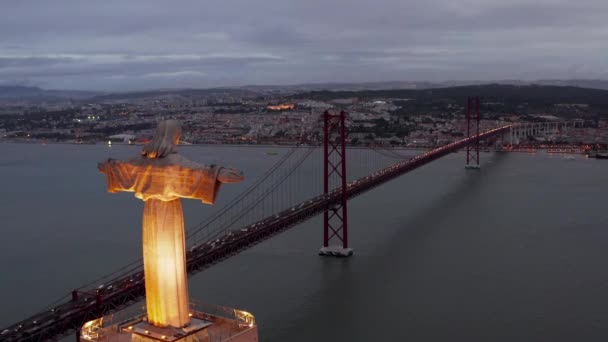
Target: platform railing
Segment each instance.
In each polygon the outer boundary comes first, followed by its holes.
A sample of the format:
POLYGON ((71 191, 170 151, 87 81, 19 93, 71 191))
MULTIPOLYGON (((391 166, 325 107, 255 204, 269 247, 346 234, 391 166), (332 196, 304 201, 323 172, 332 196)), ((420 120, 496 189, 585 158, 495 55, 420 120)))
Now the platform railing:
MULTIPOLYGON (((145 305, 137 304, 122 310, 85 323, 82 328, 80 334, 81 340, 90 341, 98 341, 105 336, 117 333, 126 324, 145 319, 147 313, 145 305)), ((255 317, 250 313, 245 311, 212 304, 197 302, 190 302, 189 307, 192 316, 201 319, 213 321, 219 318, 236 322, 234 331, 230 330, 230 335, 236 334, 248 328, 255 326, 255 317)))

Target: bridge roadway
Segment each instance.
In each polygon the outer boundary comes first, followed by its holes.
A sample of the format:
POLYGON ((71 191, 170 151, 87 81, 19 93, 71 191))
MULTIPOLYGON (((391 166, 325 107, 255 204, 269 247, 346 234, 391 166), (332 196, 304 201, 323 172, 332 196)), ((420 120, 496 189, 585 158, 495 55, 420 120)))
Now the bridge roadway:
MULTIPOLYGON (((145 294, 143 270, 112 280, 100 289, 80 292, 69 301, 35 315, 0 331, 0 341, 42 341, 55 340, 79 329, 85 322, 122 309, 136 303, 144 298, 145 294)), ((192 275, 245 250, 320 213, 341 201, 341 188, 336 188, 327 195, 323 194, 302 202, 293 207, 238 230, 230 231, 218 238, 193 247, 187 253, 187 275, 192 275)), ((365 177, 350 182, 347 186, 347 195, 350 199, 411 171, 475 142, 475 137, 469 137, 405 160, 365 177)), ((508 125, 479 134, 480 141, 500 135, 513 126, 508 125)))

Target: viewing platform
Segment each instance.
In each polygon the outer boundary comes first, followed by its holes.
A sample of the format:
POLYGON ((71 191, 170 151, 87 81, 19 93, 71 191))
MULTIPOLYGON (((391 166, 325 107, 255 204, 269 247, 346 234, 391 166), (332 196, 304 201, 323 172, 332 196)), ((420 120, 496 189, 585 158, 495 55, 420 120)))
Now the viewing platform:
POLYGON ((232 342, 258 342, 257 326, 253 315, 245 311, 219 306, 196 303, 190 303, 190 310, 191 322, 188 326, 180 328, 170 327, 161 328, 149 324, 146 319, 146 311, 144 306, 135 305, 123 310, 85 323, 82 327, 78 341, 89 342, 105 341, 110 342, 147 341, 171 341, 188 342, 192 341, 211 342, 227 341, 232 342))

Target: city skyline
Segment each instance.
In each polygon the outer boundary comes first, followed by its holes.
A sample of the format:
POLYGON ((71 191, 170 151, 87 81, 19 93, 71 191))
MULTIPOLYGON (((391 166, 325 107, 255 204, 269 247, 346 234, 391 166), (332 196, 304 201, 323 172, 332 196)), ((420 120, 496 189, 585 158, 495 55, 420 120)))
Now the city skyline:
POLYGON ((13 3, 0 13, 0 83, 38 86, 49 89, 113 90, 118 91, 165 88, 204 88, 221 86, 268 85, 337 82, 429 81, 434 82, 453 80, 473 81, 559 79, 608 79, 608 64, 603 57, 608 50, 604 42, 608 35, 608 24, 601 19, 608 7, 604 1, 593 0, 577 3, 556 0, 530 1, 458 1, 436 0, 422 3, 386 0, 378 2, 346 1, 286 3, 273 0, 258 4, 242 1, 209 5, 192 1, 182 2, 179 6, 147 1, 85 3, 69 0, 50 3, 32 1, 13 3))

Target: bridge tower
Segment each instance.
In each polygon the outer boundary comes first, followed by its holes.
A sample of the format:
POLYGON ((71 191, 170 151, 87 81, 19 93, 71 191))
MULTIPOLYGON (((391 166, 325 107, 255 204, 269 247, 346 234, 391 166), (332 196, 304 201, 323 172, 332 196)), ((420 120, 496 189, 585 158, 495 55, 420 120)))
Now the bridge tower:
POLYGON ((339 202, 329 206, 325 209, 323 216, 324 227, 323 246, 319 251, 319 255, 326 256, 332 256, 347 257, 352 255, 353 251, 348 244, 347 188, 346 167, 346 131, 345 122, 346 114, 343 110, 338 114, 331 114, 328 110, 323 113, 324 129, 324 176, 323 191, 325 197, 335 196, 339 196, 339 202), (340 184, 335 188, 338 193, 334 193, 330 188, 331 184, 331 180, 337 178, 340 184), (330 243, 333 241, 337 242, 334 244, 330 243))
POLYGON ((467 138, 471 138, 472 134, 475 135, 473 144, 468 144, 466 147, 466 169, 480 169, 480 141, 479 137, 480 133, 480 97, 468 97, 467 100, 466 119, 467 123, 467 138))

